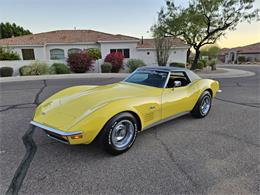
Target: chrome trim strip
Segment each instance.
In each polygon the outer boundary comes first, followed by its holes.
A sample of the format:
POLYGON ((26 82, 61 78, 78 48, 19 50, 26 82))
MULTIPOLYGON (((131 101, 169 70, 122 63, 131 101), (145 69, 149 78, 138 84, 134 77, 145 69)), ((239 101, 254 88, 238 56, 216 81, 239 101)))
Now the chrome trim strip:
POLYGON ((56 129, 43 125, 34 121, 32 121, 29 123, 35 126, 39 127, 45 130, 58 134, 64 136, 68 136, 80 134, 82 133, 81 131, 71 132, 66 132, 56 129))
POLYGON ((52 136, 48 134, 47 135, 48 137, 55 140, 65 144, 69 144, 69 142, 64 141, 52 136))
POLYGON ((219 93, 221 93, 223 91, 220 89, 216 91, 219 93))
POLYGON ((146 130, 150 128, 166 122, 177 118, 185 115, 189 113, 190 112, 183 112, 178 114, 177 114, 169 117, 165 119, 163 119, 154 123, 149 125, 142 129, 143 130, 141 131, 146 130))
POLYGON ((166 88, 170 78, 171 72, 168 72, 167 79, 166 80, 163 88, 166 88))

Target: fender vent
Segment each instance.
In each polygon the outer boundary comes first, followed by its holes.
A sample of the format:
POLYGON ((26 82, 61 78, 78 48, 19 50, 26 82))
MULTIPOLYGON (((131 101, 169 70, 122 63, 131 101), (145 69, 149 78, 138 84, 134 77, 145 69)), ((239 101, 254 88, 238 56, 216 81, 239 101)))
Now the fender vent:
POLYGON ((150 112, 152 113, 145 114, 144 119, 145 122, 152 120, 153 120, 154 116, 154 112, 150 112))

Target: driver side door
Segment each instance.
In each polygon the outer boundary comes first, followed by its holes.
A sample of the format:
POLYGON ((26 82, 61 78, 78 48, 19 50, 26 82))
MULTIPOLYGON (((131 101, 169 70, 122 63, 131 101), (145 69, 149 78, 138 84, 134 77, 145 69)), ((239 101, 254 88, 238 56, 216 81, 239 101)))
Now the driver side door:
POLYGON ((167 88, 165 88, 162 94, 162 119, 165 119, 184 112, 191 111, 194 105, 195 98, 194 94, 195 90, 193 88, 193 83, 191 82, 190 81, 185 72, 177 72, 177 74, 173 72, 171 75, 167 85, 167 88), (182 82, 182 86, 177 87, 174 86, 174 81, 178 81, 178 80, 182 82))

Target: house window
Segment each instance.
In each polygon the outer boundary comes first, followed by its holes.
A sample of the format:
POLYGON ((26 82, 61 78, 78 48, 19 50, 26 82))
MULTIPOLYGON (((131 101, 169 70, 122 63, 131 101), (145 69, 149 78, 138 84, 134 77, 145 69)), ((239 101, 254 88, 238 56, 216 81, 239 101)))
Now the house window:
POLYGON ((123 50, 121 49, 117 49, 117 52, 119 52, 123 54, 123 50))
POLYGON ((130 50, 128 49, 123 49, 123 54, 125 58, 130 58, 130 50))
POLYGON ((22 54, 23 60, 35 60, 34 49, 22 49, 22 54))
POLYGON ((64 55, 64 50, 62 49, 51 49, 50 52, 50 58, 51 60, 55 60, 64 59, 65 58, 64 55))
POLYGON ((72 48, 68 50, 68 54, 77 53, 79 53, 83 50, 76 48, 72 48))
POLYGON ((117 52, 119 52, 123 54, 124 56, 124 58, 130 58, 130 49, 110 49, 110 53, 117 52))

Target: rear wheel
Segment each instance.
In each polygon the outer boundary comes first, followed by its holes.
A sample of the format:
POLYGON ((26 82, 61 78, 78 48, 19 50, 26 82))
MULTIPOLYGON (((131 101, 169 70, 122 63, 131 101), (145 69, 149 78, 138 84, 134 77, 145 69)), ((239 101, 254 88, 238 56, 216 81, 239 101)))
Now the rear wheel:
POLYGON ((193 116, 197 118, 202 118, 206 116, 209 112, 211 108, 212 97, 209 91, 204 91, 200 97, 198 101, 195 106, 191 112, 192 116, 193 116))
POLYGON ((108 122, 103 129, 100 136, 99 141, 100 143, 107 152, 115 155, 120 154, 127 151, 131 147, 135 140, 137 133, 137 121, 133 115, 129 113, 121 113, 111 118, 108 122))

